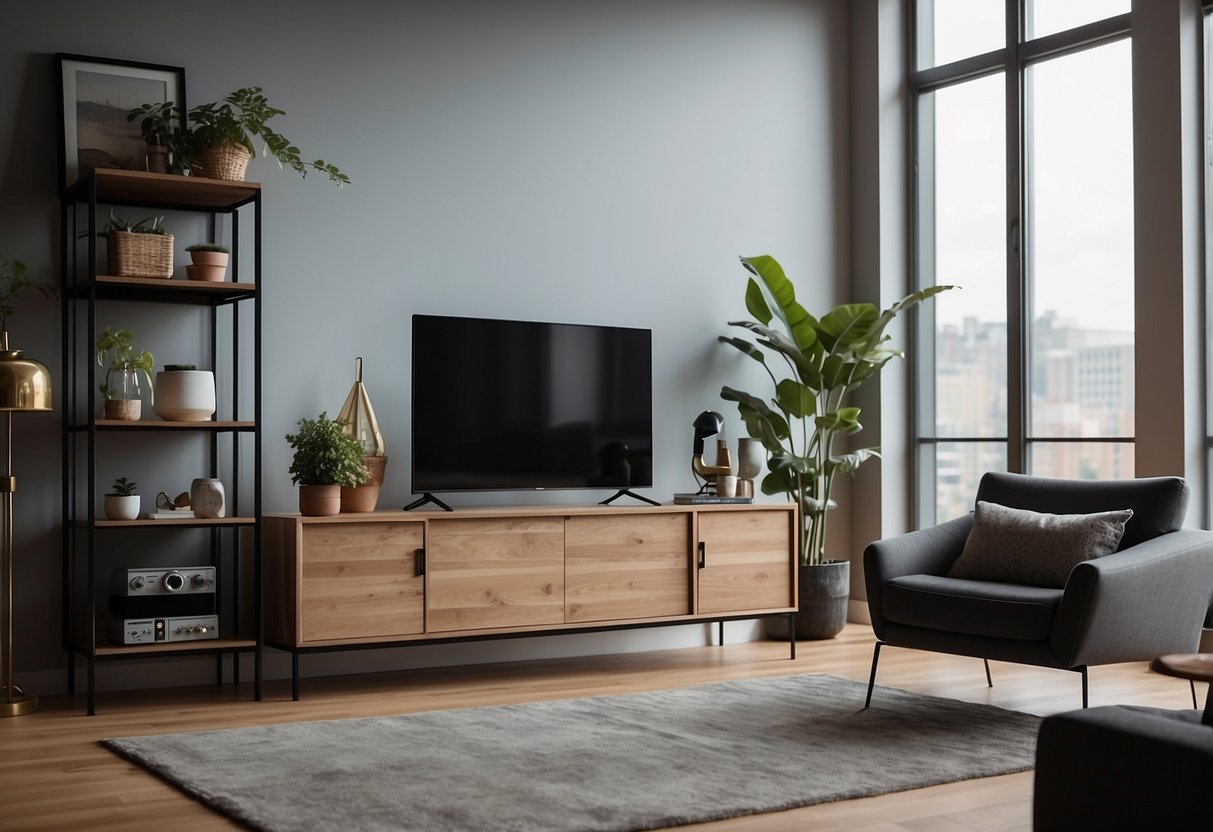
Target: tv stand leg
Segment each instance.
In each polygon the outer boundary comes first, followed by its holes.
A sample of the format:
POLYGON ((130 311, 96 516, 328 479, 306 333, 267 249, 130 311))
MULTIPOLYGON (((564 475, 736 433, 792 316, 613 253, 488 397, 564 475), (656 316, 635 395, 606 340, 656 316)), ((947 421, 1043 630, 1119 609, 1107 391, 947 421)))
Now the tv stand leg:
POLYGON ((454 510, 450 506, 429 492, 424 492, 422 496, 408 505, 404 507, 403 511, 407 511, 422 507, 427 504, 432 503, 442 510, 450 512, 454 510))
POLYGON ((599 503, 601 505, 608 505, 623 496, 628 496, 653 506, 660 506, 658 502, 636 493, 628 489, 620 489, 611 497, 599 503))

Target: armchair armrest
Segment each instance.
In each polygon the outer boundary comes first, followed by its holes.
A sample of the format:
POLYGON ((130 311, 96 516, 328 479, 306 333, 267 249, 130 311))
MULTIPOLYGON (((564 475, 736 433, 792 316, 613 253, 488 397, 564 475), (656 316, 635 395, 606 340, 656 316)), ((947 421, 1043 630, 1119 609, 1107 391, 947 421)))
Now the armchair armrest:
POLYGON ((1203 622, 1213 597, 1213 531, 1182 530, 1165 534, 1116 553, 1078 564, 1069 576, 1057 615, 1051 646, 1062 665, 1070 667, 1145 660, 1161 654, 1192 652, 1198 647, 1203 622))
POLYGON ((971 514, 929 528, 871 543, 864 551, 864 573, 871 624, 878 638, 883 638, 885 620, 882 613, 882 595, 884 586, 891 580, 904 575, 921 574, 944 575, 962 552, 973 522, 971 514))

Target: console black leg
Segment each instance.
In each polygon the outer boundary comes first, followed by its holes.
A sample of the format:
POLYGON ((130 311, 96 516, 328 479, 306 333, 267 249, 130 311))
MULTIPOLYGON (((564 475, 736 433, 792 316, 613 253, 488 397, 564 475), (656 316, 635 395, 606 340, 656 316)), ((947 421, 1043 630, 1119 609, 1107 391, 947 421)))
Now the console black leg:
POLYGON ((869 683, 864 708, 869 708, 873 692, 880 652, 883 642, 877 641, 874 650, 869 683))
POLYGON ((722 620, 718 622, 718 642, 720 646, 724 646, 724 630, 725 622, 722 620))
POLYGON ((292 701, 299 701, 300 697, 299 672, 299 656, 298 652, 292 652, 292 701))
POLYGON ((797 613, 789 613, 788 618, 790 653, 790 660, 794 661, 796 658, 796 631, 797 613))
POLYGON ((1078 669, 1080 670, 1082 682, 1082 705, 1083 709, 1088 708, 1088 674, 1086 665, 1078 669))
POLYGON ((988 687, 992 688, 993 687, 990 667, 988 659, 983 659, 983 660, 988 687))

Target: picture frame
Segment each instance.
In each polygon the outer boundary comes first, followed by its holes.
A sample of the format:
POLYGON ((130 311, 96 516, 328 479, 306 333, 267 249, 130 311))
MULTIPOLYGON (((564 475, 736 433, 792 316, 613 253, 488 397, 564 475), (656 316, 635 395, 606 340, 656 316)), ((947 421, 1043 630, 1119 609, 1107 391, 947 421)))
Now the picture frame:
POLYGON ((60 194, 64 193, 83 176, 100 166, 140 170, 146 170, 146 153, 138 122, 125 119, 129 111, 145 103, 174 102, 184 115, 186 107, 184 68, 146 63, 61 53, 56 53, 56 63, 59 92, 60 151, 59 178, 60 194))

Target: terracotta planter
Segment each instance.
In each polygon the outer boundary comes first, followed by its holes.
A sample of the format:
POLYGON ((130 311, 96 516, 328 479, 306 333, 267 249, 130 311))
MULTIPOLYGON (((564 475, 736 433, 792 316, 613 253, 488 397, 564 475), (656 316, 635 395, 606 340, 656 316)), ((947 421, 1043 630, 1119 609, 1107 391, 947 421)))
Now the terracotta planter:
POLYGON ((341 513, 360 513, 371 512, 375 510, 383 481, 387 458, 386 456, 364 456, 362 460, 367 469, 369 477, 368 482, 364 485, 351 488, 342 487, 341 492, 341 513))
POLYGON ((165 174, 163 173, 168 173, 168 168, 169 148, 164 145, 148 144, 146 150, 146 168, 148 172, 165 174))
MULTIPOLYGON (((850 561, 829 561, 820 565, 799 567, 798 588, 798 612, 796 616, 796 636, 798 640, 820 640, 834 638, 846 624, 850 589, 850 561)), ((785 640, 789 638, 789 629, 786 617, 778 616, 765 619, 765 629, 768 637, 785 640)))
POLYGON ((190 252, 192 265, 186 266, 187 279, 211 282, 221 282, 225 280, 230 256, 228 252, 200 251, 190 252))
POLYGON ((337 485, 299 485, 299 513, 304 516, 331 516, 339 514, 341 510, 341 488, 337 485))

